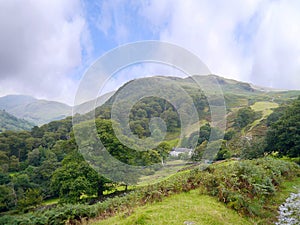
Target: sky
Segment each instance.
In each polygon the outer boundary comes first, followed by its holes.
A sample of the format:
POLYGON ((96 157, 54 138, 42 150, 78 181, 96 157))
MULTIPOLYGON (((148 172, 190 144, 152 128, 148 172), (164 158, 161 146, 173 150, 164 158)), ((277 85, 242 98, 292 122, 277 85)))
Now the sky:
MULTIPOLYGON (((257 85, 282 89, 300 89, 300 0, 245 0, 241 1, 233 0, 154 0, 150 1, 142 0, 43 0, 0 0, 0 96, 11 94, 24 94, 46 99, 59 101, 72 105, 79 84, 88 68, 100 57, 108 51, 128 43, 146 40, 158 40, 172 43, 183 47, 197 55, 208 67, 212 73, 225 77, 253 83, 257 85)), ((137 65, 127 69, 117 75, 106 84, 105 91, 114 90, 127 81, 140 76, 177 73, 174 69, 149 64, 147 65, 137 65)))

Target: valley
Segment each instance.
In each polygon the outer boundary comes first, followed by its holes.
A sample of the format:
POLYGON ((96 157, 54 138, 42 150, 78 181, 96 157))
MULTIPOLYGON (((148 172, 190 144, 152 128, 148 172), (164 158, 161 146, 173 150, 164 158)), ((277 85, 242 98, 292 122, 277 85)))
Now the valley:
MULTIPOLYGON (((288 184, 299 185, 300 167, 300 155, 297 135, 300 129, 298 122, 300 106, 300 91, 283 91, 260 88, 250 84, 212 75, 187 78, 167 77, 163 78, 166 86, 164 93, 172 102, 156 96, 139 97, 135 103, 136 96, 142 96, 151 86, 142 89, 132 86, 132 81, 125 84, 118 90, 103 96, 94 101, 83 103, 77 107, 77 114, 72 117, 70 106, 55 102, 47 102, 26 96, 9 96, 0 98, 0 108, 5 108, 3 120, 5 127, 9 125, 8 119, 12 119, 14 127, 2 129, 0 135, 0 224, 25 224, 30 220, 34 224, 69 224, 93 222, 97 224, 193 224, 271 224, 276 221, 278 208, 293 190, 288 184), (214 123, 210 104, 215 107, 224 105, 225 118, 214 123), (113 113, 124 117, 127 107, 131 108, 128 112, 128 130, 122 130, 127 121, 119 120, 113 113), (190 103, 175 92, 181 88, 190 98, 190 103), (216 94, 212 87, 217 82, 223 92, 222 96, 216 94), (193 104, 197 117, 186 111, 188 104, 193 104), (170 154, 174 149, 185 149, 191 153, 170 154), (206 86, 207 94, 195 84, 195 80, 206 86), (121 92, 124 98, 119 104, 115 104, 121 92), (222 131, 222 121, 225 121, 226 129, 222 131), (6 112, 17 114, 19 118, 10 115, 6 112), (189 122, 184 122, 183 118, 190 118, 189 122), (89 111, 97 102, 96 107, 89 111), (289 136, 285 135, 289 129, 289 136)), ((139 79, 137 82, 161 85, 161 77, 153 77, 139 79)))

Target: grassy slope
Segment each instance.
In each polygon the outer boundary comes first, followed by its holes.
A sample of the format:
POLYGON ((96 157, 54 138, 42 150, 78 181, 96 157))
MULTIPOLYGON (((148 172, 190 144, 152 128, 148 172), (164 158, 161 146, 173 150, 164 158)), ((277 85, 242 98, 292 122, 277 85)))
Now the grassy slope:
MULTIPOLYGON (((177 174, 180 172, 176 172, 179 170, 187 167, 190 165, 185 165, 186 163, 186 161, 180 160, 175 160, 173 161, 168 161, 166 164, 166 166, 159 170, 154 173, 153 175, 143 176, 140 179, 137 186, 144 186, 162 181, 175 174, 177 174)), ((179 173, 183 173, 187 171, 183 171, 179 173)))
MULTIPOLYGON (((208 224, 259 224, 264 225, 269 224, 273 224, 278 214, 278 208, 292 192, 297 192, 300 188, 300 177, 293 180, 284 182, 274 196, 271 197, 265 205, 261 217, 248 218, 240 215, 235 211, 226 207, 224 204, 216 200, 216 198, 205 195, 201 195, 197 189, 186 193, 177 194, 166 198, 161 202, 149 204, 141 207, 138 207, 129 212, 123 212, 113 217, 92 223, 92 224, 97 225, 107 224, 108 225, 126 224, 130 225, 139 224, 149 225, 172 224, 190 224, 186 222, 194 222, 195 225, 208 224)), ((215 167, 226 166, 233 163, 236 163, 236 161, 228 161, 212 165, 215 167)))
POLYGON ((250 129, 248 130, 251 130, 263 120, 267 118, 273 111, 272 109, 276 108, 280 105, 278 104, 273 102, 261 101, 259 102, 257 102, 251 106, 252 109, 257 112, 262 112, 262 117, 256 120, 252 123, 250 129))
POLYGON ((246 225, 248 224, 252 224, 248 219, 242 218, 233 210, 226 208, 226 206, 216 200, 215 198, 199 194, 197 190, 194 190, 187 193, 183 193, 169 197, 162 202, 152 204, 137 208, 132 215, 126 217, 127 213, 123 213, 111 218, 101 221, 95 223, 95 225, 112 225, 123 224, 121 225, 148 224, 155 225, 176 224, 180 225, 185 224, 190 224, 187 222, 193 222, 198 225, 237 224, 235 225, 242 224, 246 225))

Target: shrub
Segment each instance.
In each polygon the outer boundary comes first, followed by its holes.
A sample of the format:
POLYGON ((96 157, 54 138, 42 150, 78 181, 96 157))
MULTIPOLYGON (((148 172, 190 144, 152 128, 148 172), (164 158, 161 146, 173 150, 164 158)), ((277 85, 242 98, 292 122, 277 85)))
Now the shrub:
POLYGON ((279 185, 286 179, 290 179, 300 174, 300 167, 296 164, 291 162, 270 158, 261 158, 263 159, 247 160, 236 162, 231 161, 229 163, 212 165, 204 171, 196 169, 189 172, 182 172, 177 174, 162 182, 138 189, 113 198, 109 198, 102 202, 99 202, 93 205, 81 204, 68 204, 60 205, 49 210, 40 210, 22 215, 12 216, 4 216, 0 217, 0 224, 10 224, 14 225, 29 224, 77 224, 82 221, 97 217, 102 218, 113 215, 121 211, 130 211, 133 207, 146 204, 146 203, 160 201, 166 196, 181 192, 199 188, 201 193, 217 197, 219 201, 223 202, 232 208, 243 214, 256 216, 260 216, 262 207, 270 195, 274 195, 279 185))

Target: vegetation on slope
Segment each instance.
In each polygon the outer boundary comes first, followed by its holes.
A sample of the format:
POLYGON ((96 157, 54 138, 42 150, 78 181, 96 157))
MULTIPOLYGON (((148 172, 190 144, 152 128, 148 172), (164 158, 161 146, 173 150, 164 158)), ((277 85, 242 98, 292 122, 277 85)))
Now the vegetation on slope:
POLYGON ((292 105, 288 106, 281 117, 275 122, 271 124, 270 129, 267 134, 267 152, 277 151, 281 156, 300 157, 300 101, 300 97, 294 101, 292 105))
POLYGON ((241 217, 238 213, 225 207, 226 206, 212 197, 205 195, 199 195, 199 190, 195 190, 178 194, 165 199, 161 202, 151 204, 132 210, 131 216, 129 212, 121 213, 114 217, 97 222, 94 225, 122 225, 145 224, 159 225, 172 224, 177 225, 188 224, 207 225, 220 224, 229 225, 234 224, 239 225, 246 225, 253 224, 246 218, 241 217))
POLYGON ((34 125, 31 123, 25 120, 21 119, 19 119, 3 110, 0 110, 0 133, 7 130, 16 131, 26 130, 30 130, 34 125))
POLYGON ((18 118, 24 119, 36 125, 40 125, 48 123, 55 120, 59 120, 71 115, 71 107, 65 104, 59 102, 42 100, 36 99, 32 97, 28 96, 18 95, 9 95, 0 98, 0 108, 5 110, 18 118))
MULTIPOLYGON (((126 195, 123 202, 122 198, 115 198, 90 206, 84 204, 100 201, 106 198, 103 194, 109 192, 112 188, 125 182, 135 184, 140 176, 153 175, 161 166, 168 156, 170 149, 179 143, 182 147, 190 148, 195 143, 196 147, 191 159, 197 162, 201 160, 211 134, 218 138, 220 131, 211 125, 208 106, 205 98, 188 79, 178 79, 174 81, 179 82, 193 98, 197 111, 201 116, 201 123, 192 123, 193 127, 186 132, 186 137, 179 141, 179 130, 181 125, 178 121, 178 114, 171 104, 160 98, 144 98, 135 104, 130 113, 131 130, 147 145, 147 138, 150 134, 149 129, 149 123, 152 117, 160 117, 168 126, 166 138, 158 147, 144 151, 136 151, 126 146, 119 141, 111 125, 117 122, 111 119, 111 107, 114 96, 104 105, 96 109, 96 126, 99 137, 110 154, 120 161, 133 166, 155 165, 142 173, 134 174, 128 177, 123 171, 116 173, 115 182, 106 179, 96 172, 78 153, 77 146, 74 136, 71 118, 53 122, 39 127, 35 127, 30 131, 13 132, 7 131, 0 134, 0 210, 2 214, 19 213, 15 218, 3 217, 9 221, 30 221, 29 217, 36 222, 37 218, 46 223, 62 223, 73 220, 98 216, 102 217, 115 214, 117 210, 159 200, 168 195, 201 187, 204 192, 217 198, 242 214, 250 216, 260 216, 259 212, 263 210, 260 206, 276 193, 278 186, 283 180, 295 176, 298 169, 294 164, 284 164, 285 162, 262 161, 256 160, 230 164, 220 170, 213 166, 208 170, 204 172, 197 171, 192 174, 186 173, 145 189, 126 195), (58 199, 58 204, 66 204, 51 210, 38 210, 43 200, 54 199, 58 199), (21 212, 36 211, 22 216, 21 212), (199 139, 195 134, 198 129, 200 135, 199 139), (277 170, 269 166, 275 164, 277 170)), ((224 140, 212 140, 221 143, 221 148, 214 160, 220 160, 236 157, 247 159, 255 159, 269 154, 282 156, 297 157, 299 153, 298 142, 299 118, 288 112, 299 113, 299 105, 296 101, 291 107, 287 104, 274 109, 275 103, 287 101, 286 96, 294 96, 296 92, 291 94, 287 92, 280 95, 258 91, 245 84, 237 84, 232 81, 220 79, 225 91, 225 99, 234 99, 227 96, 233 96, 242 101, 232 102, 228 108, 228 128, 225 134, 224 140), (280 142, 275 145, 269 138, 266 142, 264 137, 267 131, 279 138, 280 142), (266 105, 262 111, 261 101, 267 101, 266 105), (283 136, 286 132, 291 135, 283 136)), ((85 143, 93 143, 90 133, 84 128, 95 122, 90 120, 91 113, 74 117, 80 121, 76 126, 82 127, 82 138, 85 143)), ((97 161, 103 159, 98 157, 92 160, 97 161)), ((133 147, 137 144, 130 139, 133 147)))
POLYGON ((221 202, 225 203, 228 207, 234 209, 242 215, 271 222, 275 219, 270 213, 266 213, 269 209, 269 199, 276 194, 281 184, 287 180, 293 179, 300 174, 299 166, 293 163, 283 161, 274 159, 267 158, 258 160, 235 162, 223 165, 213 166, 204 171, 194 170, 193 171, 179 174, 159 183, 140 188, 122 197, 111 198, 93 205, 67 205, 58 206, 50 210, 41 209, 34 212, 18 216, 3 216, 0 220, 0 224, 63 224, 67 222, 74 223, 96 217, 103 219, 115 215, 120 212, 126 212, 129 216, 135 207, 144 205, 148 203, 159 202, 165 199, 165 197, 184 192, 188 192, 195 189, 200 189, 199 197, 202 198, 201 194, 207 194, 213 196, 221 202))

